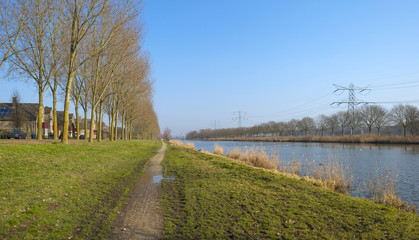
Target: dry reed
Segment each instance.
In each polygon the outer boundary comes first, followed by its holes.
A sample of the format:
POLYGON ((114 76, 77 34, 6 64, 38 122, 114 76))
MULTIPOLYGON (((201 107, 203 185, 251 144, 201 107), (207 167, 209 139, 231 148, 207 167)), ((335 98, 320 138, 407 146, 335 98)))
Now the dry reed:
POLYGON ((184 145, 185 147, 190 149, 194 149, 195 147, 194 143, 190 142, 188 143, 187 143, 184 145))
POLYGON ((175 140, 169 140, 169 143, 173 145, 183 146, 183 143, 179 141, 175 140))
MULTIPOLYGON (((337 192, 348 194, 352 189, 353 176, 349 168, 345 168, 339 162, 337 158, 329 154, 327 164, 317 163, 310 157, 310 161, 304 165, 295 159, 295 154, 291 162, 287 163, 279 161, 279 154, 274 152, 270 156, 263 147, 258 148, 253 147, 244 151, 237 147, 226 154, 227 157, 241 161, 248 165, 268 169, 277 169, 280 173, 285 174, 290 177, 303 179, 317 186, 323 186, 337 192)), ((367 190, 368 194, 372 195, 374 201, 383 203, 387 205, 391 205, 399 209, 415 213, 418 211, 415 205, 404 202, 396 195, 396 185, 397 175, 388 171, 384 178, 380 176, 375 177, 370 183, 367 190)), ((224 151, 222 147, 216 144, 214 154, 222 155, 224 151)))
POLYGON ((227 157, 242 161, 243 162, 248 165, 267 169, 276 169, 277 167, 277 161, 273 161, 271 156, 268 155, 266 151, 263 147, 259 148, 252 147, 251 149, 246 148, 244 152, 239 148, 236 147, 231 151, 226 154, 227 157))
POLYGON ((236 147, 234 149, 226 154, 227 157, 232 158, 238 160, 240 160, 242 155, 240 148, 236 147))
POLYGON ((396 191, 397 181, 397 174, 392 171, 388 170, 383 173, 377 171, 377 175, 372 178, 368 185, 365 184, 367 189, 367 196, 372 197, 373 200, 377 202, 396 207, 398 209, 414 213, 416 213, 418 208, 413 204, 403 202, 399 196, 398 197, 396 191))
POLYGON ((215 144, 214 147, 214 151, 213 153, 217 155, 223 156, 224 151, 223 147, 217 144, 215 144))

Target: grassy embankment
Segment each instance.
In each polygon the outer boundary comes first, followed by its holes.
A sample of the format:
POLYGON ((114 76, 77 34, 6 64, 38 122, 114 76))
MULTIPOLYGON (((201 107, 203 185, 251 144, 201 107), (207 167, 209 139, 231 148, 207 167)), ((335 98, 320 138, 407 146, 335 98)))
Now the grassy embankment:
POLYGON ((80 142, 67 145, 49 143, 45 144, 0 144, 0 239, 103 239, 108 233, 113 220, 122 204, 124 197, 137 178, 141 174, 150 158, 157 152, 161 145, 150 141, 110 142, 89 144, 80 142))
POLYGON ((163 162, 166 177, 176 177, 175 181, 163 181, 164 193, 162 203, 164 207, 165 223, 165 235, 167 239, 221 239, 225 238, 246 239, 276 238, 287 239, 322 239, 326 238, 337 239, 414 239, 419 235, 419 215, 398 210, 393 207, 375 203, 366 199, 350 197, 313 184, 302 179, 292 178, 273 172, 244 165, 225 158, 175 146, 170 146, 163 162))
POLYGON ((244 137, 222 138, 210 138, 205 140, 212 141, 240 141, 263 142, 312 142, 335 143, 360 143, 383 144, 419 144, 419 136, 409 136, 405 137, 401 136, 383 136, 363 134, 364 135, 355 135, 333 136, 291 136, 269 137, 244 137))

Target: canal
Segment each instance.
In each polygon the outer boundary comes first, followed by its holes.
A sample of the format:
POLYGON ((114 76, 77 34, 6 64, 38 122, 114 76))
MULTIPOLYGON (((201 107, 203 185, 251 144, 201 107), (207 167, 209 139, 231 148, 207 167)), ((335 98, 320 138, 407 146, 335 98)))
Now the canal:
POLYGON ((389 145, 355 144, 319 143, 277 143, 267 142, 263 143, 257 142, 237 142, 223 141, 219 142, 207 141, 183 141, 194 143, 196 150, 201 150, 213 152, 215 144, 222 146, 225 154, 235 148, 239 148, 243 151, 253 148, 263 149, 270 155, 283 164, 289 164, 293 161, 301 162, 304 167, 309 163, 313 163, 321 165, 327 165, 330 161, 337 162, 353 177, 351 195, 370 198, 367 192, 368 185, 378 179, 384 182, 386 177, 390 176, 395 184, 397 193, 403 201, 412 203, 419 207, 419 145, 389 145))

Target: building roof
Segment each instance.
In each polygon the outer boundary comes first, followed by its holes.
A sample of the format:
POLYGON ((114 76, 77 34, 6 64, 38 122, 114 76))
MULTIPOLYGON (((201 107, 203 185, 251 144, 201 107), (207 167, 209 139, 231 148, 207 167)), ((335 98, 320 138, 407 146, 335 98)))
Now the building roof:
POLYGON ((16 118, 16 113, 20 115, 22 121, 36 121, 38 112, 38 104, 36 103, 19 103, 16 108, 15 106, 14 108, 13 103, 0 103, 0 121, 12 121, 16 118))

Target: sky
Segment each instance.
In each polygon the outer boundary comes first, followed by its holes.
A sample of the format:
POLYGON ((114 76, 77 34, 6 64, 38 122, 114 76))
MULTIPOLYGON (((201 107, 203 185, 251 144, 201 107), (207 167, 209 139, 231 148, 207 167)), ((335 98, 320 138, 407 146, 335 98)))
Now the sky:
MULTIPOLYGON (((154 82, 154 104, 161 130, 169 128, 174 136, 181 136, 192 130, 237 127, 239 112, 243 118, 241 124, 245 127, 271 121, 288 121, 294 118, 299 119, 308 116, 315 118, 321 114, 329 114, 346 109, 346 105, 330 105, 334 102, 347 101, 348 91, 336 91, 336 85, 347 88, 352 83, 367 90, 356 94, 358 101, 378 103, 389 109, 396 103, 408 103, 419 107, 419 13, 419 1, 321 1, 262 0, 258 1, 240 0, 213 0, 209 1, 183 0, 176 1, 158 0, 143 0, 144 50, 150 53, 152 60, 152 78, 154 82)), ((23 82, 9 81, 3 77, 0 81, 3 91, 0 95, 0 102, 9 101, 14 88, 22 92, 22 102, 38 102, 35 85, 23 82)), ((51 97, 48 93, 44 105, 52 106, 51 97)))

